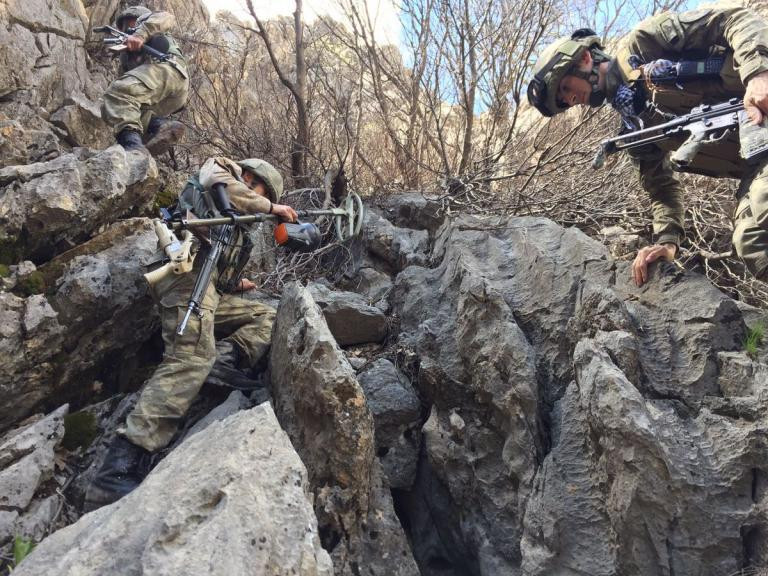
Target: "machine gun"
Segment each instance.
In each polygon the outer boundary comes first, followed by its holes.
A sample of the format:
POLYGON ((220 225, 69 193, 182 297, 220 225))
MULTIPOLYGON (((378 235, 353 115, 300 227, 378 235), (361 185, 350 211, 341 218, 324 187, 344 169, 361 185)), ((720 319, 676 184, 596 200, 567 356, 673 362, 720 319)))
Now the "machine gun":
MULTIPOLYGON (((104 45, 110 46, 110 50, 119 52, 126 49, 125 41, 131 35, 108 25, 103 26, 94 27, 92 32, 100 34, 109 34, 103 40, 104 45)), ((169 61, 172 55, 169 54, 145 43, 140 50, 161 62, 169 61)))
POLYGON ((748 162, 754 163, 768 151, 768 130, 764 129, 764 125, 758 126, 753 125, 747 115, 741 100, 735 98, 726 102, 713 105, 703 105, 692 109, 690 113, 676 118, 668 122, 624 134, 602 141, 592 163, 593 168, 597 169, 603 167, 606 157, 621 151, 639 147, 688 134, 687 140, 669 157, 674 169, 683 171, 690 165, 702 146, 716 143, 725 138, 736 129, 739 129, 740 145, 740 156, 748 162))

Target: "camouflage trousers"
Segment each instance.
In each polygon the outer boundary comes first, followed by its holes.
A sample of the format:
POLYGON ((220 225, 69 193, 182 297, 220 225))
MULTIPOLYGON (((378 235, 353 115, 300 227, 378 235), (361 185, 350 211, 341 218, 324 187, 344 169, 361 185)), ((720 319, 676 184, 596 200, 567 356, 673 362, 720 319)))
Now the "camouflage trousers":
POLYGON ((735 215, 733 238, 733 243, 737 253, 743 260, 754 276, 763 281, 768 281, 768 161, 754 167, 741 182, 738 193, 739 201, 735 215))
POLYGON ((112 126, 115 135, 128 127, 142 134, 144 134, 152 116, 166 116, 182 109, 188 100, 189 82, 173 65, 166 63, 148 62, 137 67, 124 74, 111 83, 104 95, 101 110, 103 119, 112 126))
MULTIPOLYGON (((198 393, 215 361, 215 337, 225 338, 233 342, 243 354, 250 366, 254 367, 268 351, 275 312, 273 308, 229 294, 218 293, 212 281, 202 303, 203 317, 192 314, 182 337, 176 334, 177 327, 186 312, 188 300, 193 288, 197 274, 196 268, 191 273, 180 275, 170 274, 156 285, 152 291, 160 311, 164 349, 163 360, 150 379, 146 382, 135 407, 127 418, 125 427, 119 431, 132 442, 150 451, 155 451, 167 445, 177 430, 178 424, 185 415, 198 393)), ((203 261, 199 254, 196 261, 203 261)))

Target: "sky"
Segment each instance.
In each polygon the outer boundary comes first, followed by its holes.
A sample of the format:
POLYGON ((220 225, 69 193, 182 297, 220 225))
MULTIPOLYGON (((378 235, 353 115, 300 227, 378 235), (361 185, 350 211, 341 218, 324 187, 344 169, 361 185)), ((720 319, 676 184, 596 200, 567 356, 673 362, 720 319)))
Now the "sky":
MULTIPOLYGON (((399 13, 394 0, 355 0, 367 3, 371 14, 375 19, 377 40, 384 43, 399 44, 401 24, 399 18, 399 13)), ((267 20, 280 15, 291 15, 295 9, 294 0, 252 0, 254 8, 259 17, 267 20)), ((319 15, 323 15, 340 18, 341 12, 337 6, 337 0, 304 0, 303 5, 304 19, 307 23, 312 21, 319 15)), ((245 18, 249 16, 246 0, 203 0, 210 13, 214 15, 217 11, 228 10, 240 17, 245 18)))

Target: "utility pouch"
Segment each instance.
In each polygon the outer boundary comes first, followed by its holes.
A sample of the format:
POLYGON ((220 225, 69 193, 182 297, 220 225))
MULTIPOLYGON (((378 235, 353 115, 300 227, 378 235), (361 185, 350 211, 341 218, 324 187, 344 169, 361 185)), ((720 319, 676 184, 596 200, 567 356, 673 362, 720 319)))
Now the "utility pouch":
POLYGON ((745 110, 739 111, 739 125, 740 155, 748 164, 755 164, 764 159, 768 154, 768 117, 763 116, 763 120, 760 125, 753 125, 745 110))

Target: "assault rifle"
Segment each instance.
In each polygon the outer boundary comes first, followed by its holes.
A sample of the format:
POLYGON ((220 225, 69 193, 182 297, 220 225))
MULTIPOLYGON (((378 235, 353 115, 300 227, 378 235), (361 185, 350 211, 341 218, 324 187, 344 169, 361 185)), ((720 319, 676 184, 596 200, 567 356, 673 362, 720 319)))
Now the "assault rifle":
POLYGON ((735 98, 726 102, 713 105, 702 105, 692 109, 690 113, 676 118, 668 122, 624 134, 602 141, 592 164, 593 168, 598 169, 604 165, 605 157, 621 151, 639 147, 688 134, 688 139, 669 157, 674 169, 683 171, 691 164, 701 147, 718 142, 726 137, 736 129, 739 129, 741 157, 748 162, 756 162, 768 149, 768 130, 764 129, 765 124, 758 126, 753 125, 747 115, 741 100, 735 98))
MULTIPOLYGON (((125 40, 131 35, 108 25, 93 28, 93 33, 106 34, 110 35, 102 39, 104 44, 110 46, 110 50, 121 51, 125 49, 125 40)), ((172 56, 145 43, 142 47, 141 51, 162 62, 168 61, 172 56)))

